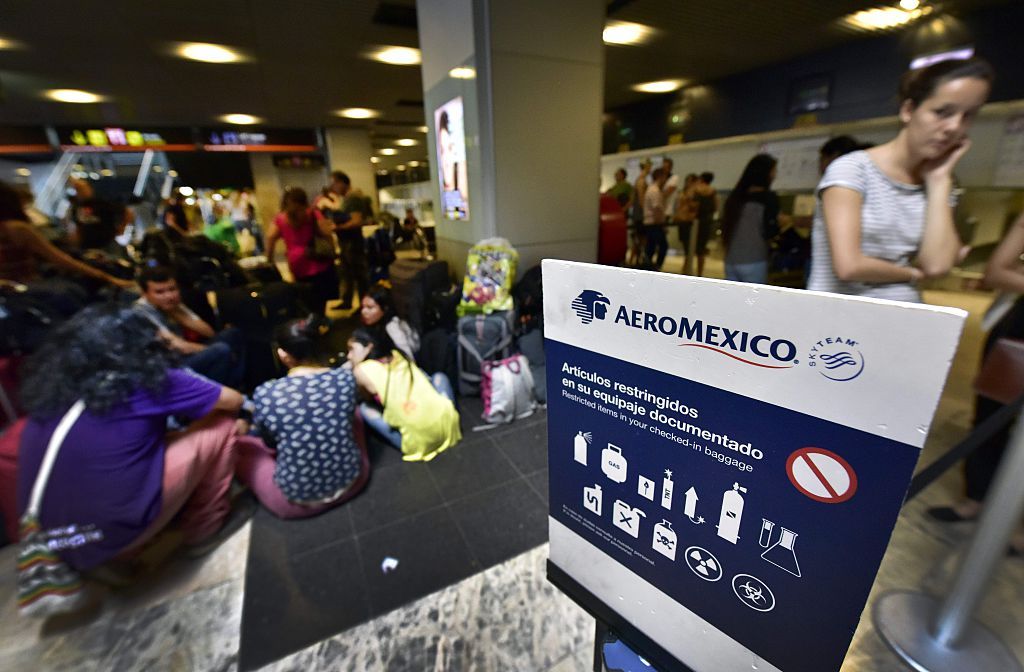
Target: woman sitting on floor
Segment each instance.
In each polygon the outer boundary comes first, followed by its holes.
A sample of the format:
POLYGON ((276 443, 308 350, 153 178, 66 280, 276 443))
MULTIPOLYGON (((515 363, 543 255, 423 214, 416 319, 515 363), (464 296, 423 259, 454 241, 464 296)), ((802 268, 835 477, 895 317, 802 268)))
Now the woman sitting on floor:
POLYGON ((129 306, 99 305, 87 308, 54 330, 28 364, 21 399, 30 416, 22 429, 18 460, 18 515, 24 513, 51 436, 63 417, 84 406, 58 452, 45 487, 38 518, 43 530, 79 529, 83 534, 68 538, 59 555, 74 569, 86 572, 117 558, 122 560, 174 520, 193 555, 208 550, 241 524, 254 507, 233 508, 229 493, 236 462, 236 413, 244 400, 238 392, 175 366, 176 356, 165 346, 152 323, 129 306), (174 435, 165 434, 169 416, 182 416, 200 420, 174 435))
POLYGON ((428 461, 444 450, 458 443, 461 438, 458 413, 455 408, 451 384, 442 372, 429 377, 399 350, 367 329, 357 329, 348 342, 348 359, 352 366, 360 392, 371 401, 359 405, 359 413, 367 424, 392 445, 401 450, 405 461, 428 461))
POLYGON ((420 335, 415 329, 397 315, 389 288, 381 284, 372 286, 361 302, 360 317, 361 322, 375 337, 381 343, 389 341, 411 361, 415 360, 420 347, 420 335))
POLYGON ((356 385, 353 373, 346 368, 329 369, 316 362, 314 355, 316 325, 310 320, 296 320, 281 326, 276 335, 279 358, 289 368, 287 377, 263 383, 254 393, 254 427, 267 443, 244 443, 239 446, 238 478, 251 488, 261 503, 279 518, 301 518, 318 514, 349 499, 360 491, 368 479, 369 465, 361 422, 355 422, 356 385))

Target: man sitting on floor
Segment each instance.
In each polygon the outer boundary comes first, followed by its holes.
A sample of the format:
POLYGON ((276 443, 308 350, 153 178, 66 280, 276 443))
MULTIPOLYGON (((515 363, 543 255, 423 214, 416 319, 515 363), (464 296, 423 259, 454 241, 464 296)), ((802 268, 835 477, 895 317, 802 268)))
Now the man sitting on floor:
POLYGON ((144 268, 137 279, 143 296, 137 302, 137 308, 156 325, 170 348, 183 356, 183 364, 198 373, 220 384, 239 389, 244 379, 244 336, 237 328, 229 327, 218 333, 182 302, 177 282, 172 271, 165 267, 156 266, 144 268))

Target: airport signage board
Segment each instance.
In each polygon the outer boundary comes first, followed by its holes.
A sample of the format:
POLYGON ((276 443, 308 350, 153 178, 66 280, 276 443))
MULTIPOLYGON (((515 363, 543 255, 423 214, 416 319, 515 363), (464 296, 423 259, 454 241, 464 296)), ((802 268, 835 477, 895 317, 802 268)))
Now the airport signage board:
POLYGON ((0 154, 23 154, 52 153, 54 149, 44 127, 38 126, 0 126, 0 154))
POLYGON ((740 669, 804 672, 839 670, 859 621, 934 414, 966 314, 959 310, 549 260, 543 263, 549 417, 550 561, 591 595, 695 672, 730 672, 740 669))
POLYGON ((242 129, 237 127, 209 128, 200 130, 204 151, 265 152, 314 152, 320 150, 317 132, 311 129, 242 129))
POLYGON ((197 148, 191 128, 143 127, 130 127, 98 125, 94 126, 64 127, 56 127, 61 150, 76 152, 140 152, 150 149, 167 152, 178 151, 195 151, 197 148))

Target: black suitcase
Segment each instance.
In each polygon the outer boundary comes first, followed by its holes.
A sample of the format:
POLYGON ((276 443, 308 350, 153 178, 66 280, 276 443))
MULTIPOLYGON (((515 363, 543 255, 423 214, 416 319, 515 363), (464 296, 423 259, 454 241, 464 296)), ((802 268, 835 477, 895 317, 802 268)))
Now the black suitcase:
POLYGON ((423 331, 425 323, 425 315, 428 299, 433 291, 445 289, 450 286, 447 263, 443 261, 428 261, 409 259, 399 259, 390 265, 389 274, 392 286, 392 295, 398 315, 419 332, 423 331))
POLYGON ((244 270, 251 282, 262 284, 267 284, 284 281, 281 274, 276 264, 269 262, 265 262, 252 266, 246 267, 244 270))
POLYGON ((262 286, 252 285, 218 290, 216 294, 217 300, 217 311, 222 325, 233 325, 242 330, 248 337, 270 339, 274 327, 291 319, 299 316, 296 288, 288 283, 278 282, 262 286))

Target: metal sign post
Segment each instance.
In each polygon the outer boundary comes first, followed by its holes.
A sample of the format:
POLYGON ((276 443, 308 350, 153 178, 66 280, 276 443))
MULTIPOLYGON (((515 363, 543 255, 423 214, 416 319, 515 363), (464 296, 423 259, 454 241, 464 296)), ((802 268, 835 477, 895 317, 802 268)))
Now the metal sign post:
POLYGON ((1023 668, 1008 647, 992 632, 972 617, 984 595, 999 562, 1005 554, 1012 533, 1024 513, 1024 425, 1023 416, 1017 422, 1010 445, 985 506, 973 541, 962 561, 950 593, 942 601, 925 594, 907 591, 895 591, 881 597, 874 608, 874 621, 881 636, 907 664, 920 672, 1020 672, 1023 668))

